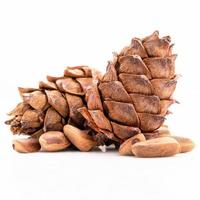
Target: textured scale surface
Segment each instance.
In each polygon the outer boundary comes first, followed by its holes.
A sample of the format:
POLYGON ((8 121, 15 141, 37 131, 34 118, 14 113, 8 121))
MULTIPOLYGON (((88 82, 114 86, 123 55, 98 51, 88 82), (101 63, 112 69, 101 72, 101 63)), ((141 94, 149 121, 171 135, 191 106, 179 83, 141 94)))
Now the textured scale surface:
POLYGON ((167 36, 160 38, 157 30, 153 34, 142 39, 137 38, 133 38, 131 44, 123 49, 119 54, 114 54, 113 61, 109 62, 108 64, 106 73, 98 83, 91 85, 89 90, 86 91, 86 98, 93 102, 99 102, 93 105, 87 101, 87 108, 78 109, 87 120, 89 126, 94 130, 99 133, 105 134, 108 137, 117 141, 122 141, 142 132, 148 139, 150 134, 153 138, 154 133, 157 134, 156 130, 164 124, 165 117, 168 113, 168 107, 176 102, 172 97, 174 91, 177 83, 177 77, 175 74, 175 63, 176 55, 171 53, 173 45, 169 36, 167 36))
POLYGON ((92 75, 92 71, 89 67, 85 66, 78 66, 74 67, 68 67, 64 72, 64 76, 58 77, 47 76, 47 82, 39 82, 39 88, 19 88, 19 92, 21 97, 23 101, 16 106, 17 107, 8 114, 14 117, 6 122, 10 127, 13 134, 23 134, 32 135, 36 134, 42 130, 43 132, 50 131, 63 131, 63 126, 66 124, 71 124, 80 128, 83 128, 85 119, 83 117, 78 111, 77 109, 84 106, 84 96, 88 85, 91 85, 93 80, 92 75))

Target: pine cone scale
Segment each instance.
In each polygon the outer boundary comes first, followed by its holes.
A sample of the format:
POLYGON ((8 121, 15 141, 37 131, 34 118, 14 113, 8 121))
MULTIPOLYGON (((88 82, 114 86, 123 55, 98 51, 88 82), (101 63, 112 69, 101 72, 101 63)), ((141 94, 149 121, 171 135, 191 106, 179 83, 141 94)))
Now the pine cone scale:
POLYGON ((11 131, 15 134, 21 134, 34 135, 34 133, 42 129, 44 132, 49 131, 62 131, 64 125, 68 123, 83 128, 84 126, 85 119, 78 110, 80 108, 84 106, 84 95, 86 90, 92 83, 93 79, 92 75, 92 71, 89 67, 85 66, 80 66, 76 67, 69 67, 65 70, 64 75, 59 77, 47 76, 47 82, 39 81, 39 88, 19 88, 19 93, 22 98, 23 102, 18 104, 14 110, 9 113, 9 115, 14 117, 5 123, 11 126, 11 131))
MULTIPOLYGON (((175 75, 175 63, 176 55, 172 53, 172 44, 170 44, 171 40, 169 36, 167 36, 160 38, 157 30, 152 35, 148 36, 143 39, 133 38, 130 46, 124 48, 119 55, 115 53, 114 56, 113 61, 109 62, 106 73, 98 84, 99 91, 103 105, 104 111, 97 118, 108 118, 112 126, 112 131, 118 138, 122 139, 134 136, 133 130, 140 130, 143 134, 147 133, 152 136, 156 130, 164 123, 165 117, 169 112, 168 107, 176 102, 171 98, 176 87, 177 82, 177 78, 175 75), (129 136, 126 136, 125 131, 126 131, 129 136), (133 133, 130 135, 130 129, 133 133)), ((94 123, 93 116, 87 117, 88 125, 91 124, 98 131, 98 123, 94 123)))

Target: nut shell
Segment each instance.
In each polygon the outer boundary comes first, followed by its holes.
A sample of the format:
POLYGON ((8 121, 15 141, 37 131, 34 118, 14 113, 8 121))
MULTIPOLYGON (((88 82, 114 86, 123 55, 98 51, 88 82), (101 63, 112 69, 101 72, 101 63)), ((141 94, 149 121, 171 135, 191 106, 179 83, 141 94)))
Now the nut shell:
POLYGON ((119 152, 120 155, 125 155, 129 156, 133 155, 133 153, 131 147, 134 144, 138 142, 144 141, 146 140, 143 134, 138 134, 126 140, 120 145, 119 152))
POLYGON ((139 157, 163 157, 172 156, 178 153, 180 149, 180 145, 179 144, 175 139, 168 137, 160 137, 162 138, 157 138, 148 140, 143 142, 139 142, 133 145, 132 146, 132 150, 133 154, 139 157))
POLYGON ((46 151, 50 151, 50 152, 54 151, 58 151, 63 150, 70 146, 70 144, 69 140, 65 137, 64 133, 57 131, 50 131, 46 132, 40 136, 39 141, 41 145, 42 150, 46 151))
POLYGON ((30 153, 39 151, 40 149, 41 148, 37 138, 28 138, 24 139, 19 139, 13 140, 13 141, 12 145, 14 150, 21 153, 30 153))
POLYGON ((71 125, 65 125, 64 128, 64 133, 66 136, 71 142, 73 144, 81 151, 88 151, 90 150, 97 145, 97 144, 90 135, 87 134, 86 131, 81 130, 71 125))
POLYGON ((194 142, 190 139, 188 138, 177 136, 170 136, 173 138, 180 144, 180 153, 184 153, 189 152, 193 150, 195 146, 194 142))

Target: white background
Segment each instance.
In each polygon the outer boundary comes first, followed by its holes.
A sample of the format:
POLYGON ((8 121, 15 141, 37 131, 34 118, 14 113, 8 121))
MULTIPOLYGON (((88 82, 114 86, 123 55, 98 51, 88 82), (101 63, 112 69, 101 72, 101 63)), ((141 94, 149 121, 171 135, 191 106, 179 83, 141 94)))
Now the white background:
POLYGON ((150 200, 171 199, 199 199, 200 162, 199 149, 200 98, 199 57, 200 38, 199 24, 200 14, 198 2, 193 0, 187 1, 160 1, 130 0, 116 1, 112 0, 108 1, 81 0, 66 1, 36 0, 32 1, 24 0, 4 1, 0 0, 0 68, 1 72, 0 79, 0 144, 0 199, 33 200, 71 199, 75 200, 106 199, 146 199, 150 200), (121 157, 115 152, 111 151, 104 154, 99 151, 90 153, 69 152, 61 153, 47 153, 19 154, 13 151, 11 147, 12 136, 9 130, 3 123, 7 118, 6 113, 20 101, 17 90, 17 86, 32 87, 37 86, 38 80, 44 80, 46 75, 61 75, 66 66, 85 64, 105 71, 107 60, 111 59, 113 50, 118 52, 122 47, 129 44, 132 37, 142 37, 152 33, 156 29, 160 30, 161 35, 171 35, 175 45, 174 51, 178 53, 177 64, 177 73, 182 74, 175 96, 182 104, 176 105, 171 109, 174 113, 168 117, 167 123, 175 135, 183 135, 193 138, 196 143, 196 148, 193 152, 169 158, 151 159, 142 159, 131 157, 121 157))

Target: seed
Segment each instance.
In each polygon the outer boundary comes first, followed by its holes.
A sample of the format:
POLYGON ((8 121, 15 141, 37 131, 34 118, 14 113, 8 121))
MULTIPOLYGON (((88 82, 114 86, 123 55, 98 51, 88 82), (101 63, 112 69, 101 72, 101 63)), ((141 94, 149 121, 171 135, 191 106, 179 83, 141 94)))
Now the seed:
POLYGON ((96 147, 96 143, 91 136, 86 133, 88 132, 79 129, 71 125, 65 125, 64 128, 64 133, 69 140, 81 151, 87 151, 91 150, 95 145, 96 147))
POLYGON ((12 145, 14 150, 18 151, 16 152, 24 153, 28 153, 35 152, 39 151, 41 147, 40 146, 39 141, 38 143, 38 139, 34 138, 28 138, 24 139, 19 139, 13 140, 13 144, 12 145))
POLYGON ((168 127, 164 126, 161 126, 158 130, 158 137, 167 137, 171 135, 170 130, 169 131, 168 127))
POLYGON ((180 148, 180 146, 178 142, 174 139, 169 137, 160 137, 162 138, 157 138, 148 140, 143 142, 139 142, 133 145, 132 146, 132 150, 133 154, 139 157, 165 157, 174 155, 178 153, 180 148))
POLYGON ((184 153, 187 152, 192 151, 195 146, 194 142, 190 139, 188 138, 177 136, 170 136, 173 138, 180 144, 180 153, 184 153))
POLYGON ((143 134, 138 134, 126 140, 120 145, 119 152, 120 155, 125 155, 129 156, 134 154, 133 153, 131 149, 131 146, 136 143, 139 142, 144 141, 146 140, 143 134))
POLYGON ((41 145, 42 149, 42 150, 47 151, 59 151, 65 149, 69 146, 70 146, 70 144, 69 140, 65 137, 64 133, 57 131, 49 131, 45 133, 40 136, 39 141, 41 145))

